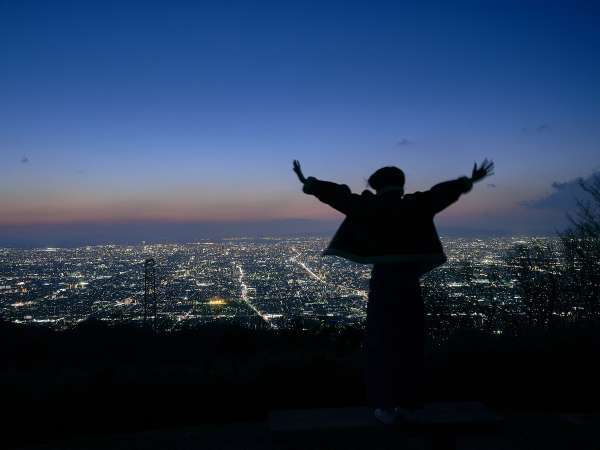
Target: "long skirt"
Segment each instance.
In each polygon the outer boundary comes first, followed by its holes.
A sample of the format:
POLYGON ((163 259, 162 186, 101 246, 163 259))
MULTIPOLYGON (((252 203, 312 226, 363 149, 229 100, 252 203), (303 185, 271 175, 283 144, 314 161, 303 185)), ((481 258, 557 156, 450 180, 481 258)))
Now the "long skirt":
POLYGON ((406 265, 390 264, 374 264, 370 284, 367 314, 366 359, 367 363, 366 372, 367 396, 369 405, 374 408, 382 408, 399 406, 414 409, 422 407, 422 383, 424 368, 424 315, 419 276, 407 269, 406 265))

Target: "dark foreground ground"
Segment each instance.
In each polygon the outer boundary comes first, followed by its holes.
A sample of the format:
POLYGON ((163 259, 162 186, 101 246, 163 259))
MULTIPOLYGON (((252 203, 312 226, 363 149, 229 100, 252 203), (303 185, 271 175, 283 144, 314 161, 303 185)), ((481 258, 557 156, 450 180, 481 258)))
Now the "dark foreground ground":
MULTIPOLYGON (((68 332, 16 327, 10 324, 0 325, 0 385, 4 417, 0 422, 1 448, 117 448, 222 449, 287 448, 409 448, 427 448, 423 436, 368 427, 348 427, 343 431, 307 431, 308 441, 291 437, 274 439, 269 427, 269 414, 274 411, 364 406, 362 330, 280 331, 251 330, 228 327, 210 327, 161 336, 130 327, 110 327, 92 321, 68 332)), ((471 329, 459 330, 441 345, 429 345, 427 352, 427 376, 424 381, 429 402, 480 401, 507 419, 494 433, 459 436, 459 448, 599 448, 600 410, 599 330, 598 326, 545 331, 530 330, 527 334, 490 336, 471 329)))
MULTIPOLYGON (((202 424, 181 428, 169 428, 146 432, 114 434, 100 437, 59 440, 42 445, 22 447, 27 450, 85 450, 108 449, 115 450, 170 449, 177 450, 208 449, 213 450, 296 449, 300 450, 323 449, 365 450, 390 449, 423 449, 446 448, 443 443, 437 448, 430 434, 378 426, 368 427, 347 427, 305 431, 299 434, 274 433, 267 421, 259 422, 242 422, 226 424, 202 424)), ((488 449, 498 450, 543 449, 595 450, 600 449, 600 415, 521 413, 503 412, 501 424, 489 430, 457 433, 455 449, 475 450, 488 449)))

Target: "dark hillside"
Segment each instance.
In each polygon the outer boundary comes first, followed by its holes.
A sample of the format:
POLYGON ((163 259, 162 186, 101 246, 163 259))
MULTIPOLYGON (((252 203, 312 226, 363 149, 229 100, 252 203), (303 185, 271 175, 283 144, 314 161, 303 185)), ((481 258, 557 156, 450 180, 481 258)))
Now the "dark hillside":
MULTIPOLYGON (((0 373, 5 411, 11 411, 3 425, 6 440, 14 445, 68 436, 154 429, 166 427, 244 420, 263 420, 271 409, 364 405, 362 329, 310 331, 295 330, 283 331, 254 330, 218 325, 166 335, 155 335, 146 330, 129 326, 108 326, 98 321, 87 321, 72 330, 62 332, 3 323, 0 332, 3 342, 0 373)), ((596 380, 600 375, 600 369, 596 366, 600 337, 597 326, 573 326, 557 330, 533 330, 519 336, 491 335, 469 329, 457 330, 445 344, 428 348, 428 392, 431 399, 476 399, 501 409, 574 412, 597 410, 599 398, 596 380)))

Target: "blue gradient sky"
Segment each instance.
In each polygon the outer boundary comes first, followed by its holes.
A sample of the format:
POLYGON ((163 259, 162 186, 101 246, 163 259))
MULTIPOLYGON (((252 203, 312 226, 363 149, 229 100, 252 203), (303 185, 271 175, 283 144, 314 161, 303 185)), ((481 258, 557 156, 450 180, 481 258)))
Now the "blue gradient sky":
POLYGON ((47 224, 72 224, 238 222, 288 218, 339 219, 338 214, 301 193, 291 170, 291 160, 300 159, 307 174, 343 182, 360 192, 369 174, 382 165, 396 164, 406 170, 408 191, 425 189, 439 181, 468 173, 473 161, 492 156, 496 162, 496 177, 484 183, 438 218, 440 226, 504 230, 517 233, 547 231, 562 226, 569 204, 539 207, 535 204, 556 193, 551 183, 589 176, 600 169, 600 9, 584 2, 351 2, 312 2, 70 1, 22 1, 0 1, 0 227, 32 225, 39 235, 47 224))

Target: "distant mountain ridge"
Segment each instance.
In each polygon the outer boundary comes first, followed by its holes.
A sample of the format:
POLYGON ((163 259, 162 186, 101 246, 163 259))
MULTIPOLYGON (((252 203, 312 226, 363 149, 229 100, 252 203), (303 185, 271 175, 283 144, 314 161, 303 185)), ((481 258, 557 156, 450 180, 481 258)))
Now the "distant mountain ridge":
MULTIPOLYGON (((0 246, 9 247, 23 247, 27 248, 51 246, 60 247, 73 247, 85 245, 118 244, 136 244, 144 241, 150 243, 176 243, 193 242, 204 239, 217 239, 231 237, 257 237, 312 236, 331 237, 342 220, 286 219, 238 222, 167 223, 163 222, 95 223, 46 224, 42 225, 0 225, 0 246)), ((439 226, 440 235, 451 237, 504 237, 516 234, 509 230, 439 226)), ((552 234, 541 232, 532 232, 531 235, 552 234)))

